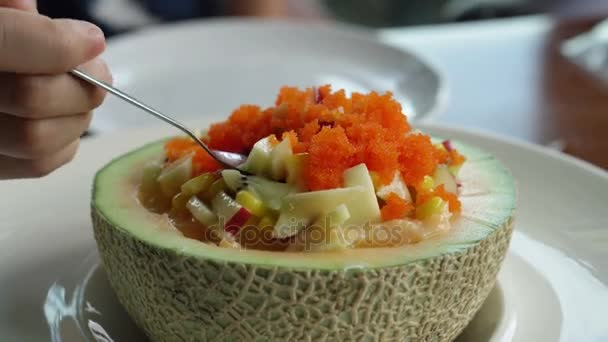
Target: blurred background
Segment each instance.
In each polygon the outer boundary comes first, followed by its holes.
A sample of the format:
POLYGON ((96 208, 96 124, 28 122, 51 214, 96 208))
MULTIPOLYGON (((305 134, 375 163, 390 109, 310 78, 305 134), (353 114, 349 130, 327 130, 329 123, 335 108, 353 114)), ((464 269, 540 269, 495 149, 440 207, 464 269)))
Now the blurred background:
POLYGON ((38 0, 39 8, 42 13, 52 17, 69 17, 92 21, 104 28, 108 36, 156 23, 176 21, 195 18, 204 18, 222 16, 294 17, 342 21, 359 25, 379 28, 435 24, 504 18, 545 13, 561 16, 574 16, 597 15, 599 10, 608 13, 608 3, 604 1, 588 0, 437 0, 415 1, 385 0, 174 0, 170 1, 156 0, 65 0, 60 2, 51 0, 38 0))
MULTIPOLYGON (((403 74, 399 82, 410 78, 410 85, 401 88, 404 104, 410 100, 413 119, 474 128, 554 148, 608 169, 608 25, 602 22, 608 15, 608 1, 586 0, 435 0, 417 1, 381 0, 39 0, 39 11, 52 17, 69 17, 91 21, 101 26, 109 38, 108 57, 119 85, 168 111, 176 109, 192 112, 201 108, 197 101, 178 107, 194 96, 178 80, 155 93, 150 90, 167 80, 169 72, 156 78, 142 77, 134 64, 125 57, 128 44, 136 60, 138 47, 144 48, 153 35, 138 40, 138 32, 181 22, 205 22, 212 18, 247 17, 261 20, 304 23, 310 28, 311 35, 288 30, 292 53, 281 50, 280 71, 264 69, 264 62, 270 59, 251 50, 226 61, 254 70, 258 64, 264 73, 249 72, 232 100, 220 103, 212 88, 221 73, 230 76, 231 66, 216 64, 212 69, 182 70, 182 79, 195 78, 201 94, 215 95, 204 98, 207 108, 223 117, 230 106, 235 107, 238 101, 258 101, 257 97, 239 97, 238 92, 269 80, 289 80, 289 68, 302 73, 326 72, 327 69, 301 68, 302 58, 307 57, 321 64, 333 54, 338 58, 349 59, 340 55, 339 38, 329 38, 320 31, 312 35, 315 27, 322 25, 341 25, 354 32, 364 31, 382 46, 359 44, 362 57, 332 80, 339 85, 351 73, 377 80, 375 87, 387 80, 392 68, 403 68, 403 74), (388 47, 413 54, 418 60, 400 65, 393 64, 396 55, 388 47), (296 50, 300 39, 305 47, 311 39, 320 41, 318 50, 309 53, 296 50)), ((276 48, 270 43, 279 32, 249 33, 249 28, 239 31, 221 31, 215 40, 204 33, 213 33, 213 29, 200 26, 200 45, 193 41, 178 49, 163 49, 161 34, 157 32, 157 53, 172 60, 176 72, 180 72, 180 61, 189 50, 218 55, 215 59, 201 59, 201 64, 215 63, 223 56, 216 51, 236 43, 250 46, 252 41, 266 50, 276 48)), ((111 102, 100 109, 100 118, 92 129, 92 134, 119 127, 108 124, 111 115, 117 111, 111 102)), ((142 61, 161 71, 154 58, 143 57, 142 61)), ((351 56, 358 55, 345 44, 343 50, 351 56)), ((271 30, 282 31, 285 26, 268 26, 271 30)))

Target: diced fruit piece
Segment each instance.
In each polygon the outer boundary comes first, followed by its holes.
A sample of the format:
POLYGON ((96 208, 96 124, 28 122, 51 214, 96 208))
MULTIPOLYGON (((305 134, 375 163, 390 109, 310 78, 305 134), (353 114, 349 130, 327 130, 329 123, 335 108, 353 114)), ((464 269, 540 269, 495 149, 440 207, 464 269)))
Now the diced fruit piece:
POLYGON ((177 160, 162 170, 158 177, 158 181, 162 192, 168 197, 172 197, 181 191, 181 185, 188 181, 192 175, 192 156, 188 155, 177 160))
POLYGON ((393 247, 416 243, 424 239, 425 229, 421 221, 409 219, 397 219, 377 224, 351 227, 346 236, 350 239, 349 243, 355 248, 393 247))
POLYGON ((434 147, 439 150, 443 151, 448 152, 443 143, 437 143, 433 145, 435 146, 434 147))
POLYGON ((421 204, 416 210, 416 218, 422 220, 423 220, 435 214, 439 213, 447 207, 447 202, 437 196, 433 196, 428 200, 421 204))
POLYGON ((435 189, 433 194, 441 198, 448 203, 449 211, 452 213, 457 213, 461 211, 461 206, 462 204, 458 198, 457 194, 452 193, 445 190, 443 183, 435 189))
POLYGON ((343 249, 348 248, 350 245, 346 238, 342 226, 350 218, 350 214, 346 206, 343 204, 317 220, 313 226, 318 226, 323 228, 324 240, 319 244, 310 244, 310 251, 326 251, 343 249))
POLYGON ((254 215, 246 208, 243 209, 246 209, 250 214, 250 215, 249 219, 245 222, 244 226, 257 226, 257 225, 260 220, 260 218, 254 215))
POLYGON ((457 195, 458 191, 457 183, 454 177, 446 165, 438 165, 432 177, 434 181, 435 186, 444 185, 444 189, 449 192, 457 195))
POLYGON ((245 181, 247 180, 247 177, 237 170, 227 169, 221 171, 221 175, 225 182, 225 183, 232 191, 237 192, 243 189, 245 185, 245 181))
POLYGON ((225 237, 221 239, 218 244, 219 247, 228 248, 240 249, 241 247, 241 245, 236 241, 230 238, 225 237))
POLYGON ((290 139, 285 139, 274 147, 270 155, 270 167, 269 172, 271 177, 275 180, 284 180, 286 176, 286 162, 287 158, 293 155, 290 139))
POLYGON ((223 170, 222 175, 229 187, 234 191, 248 190, 262 201, 266 207, 275 210, 279 210, 282 198, 291 193, 297 192, 297 189, 293 185, 272 181, 262 177, 256 176, 245 176, 235 170, 223 170))
POLYGON ((429 192, 433 190, 435 186, 435 184, 434 180, 431 176, 425 175, 418 188, 417 189, 421 192, 429 192))
POLYGON ((386 198, 386 202, 381 211, 382 221, 388 221, 396 219, 402 219, 406 217, 415 207, 409 202, 403 199, 395 193, 390 193, 386 198))
POLYGON ((344 187, 351 187, 360 186, 368 190, 373 190, 374 186, 369 172, 365 164, 361 163, 348 169, 344 171, 344 187))
POLYGON ((241 207, 230 219, 224 226, 224 230, 234 236, 249 222, 252 217, 251 213, 245 208, 241 207))
POLYGON ((244 248, 279 251, 285 250, 289 243, 289 239, 282 240, 273 238, 272 233, 274 225, 276 221, 271 215, 265 217, 253 224, 247 224, 240 230, 237 239, 244 248))
POLYGON ((260 140, 254 144, 249 154, 246 162, 242 166, 243 169, 255 174, 259 175, 263 175, 267 173, 270 167, 271 161, 271 153, 273 149, 274 145, 271 137, 276 139, 273 134, 269 136, 260 140))
POLYGON ((247 182, 246 180, 247 189, 260 198, 267 207, 273 210, 279 210, 281 206, 282 200, 284 197, 292 193, 296 193, 297 189, 292 185, 284 183, 274 182, 264 178, 253 176, 247 176, 247 182))
POLYGON ((262 230, 271 229, 275 226, 276 222, 276 219, 269 215, 262 217, 262 219, 258 222, 257 226, 262 230))
POLYGON ((357 199, 356 208, 351 206, 349 210, 351 217, 349 223, 378 222, 380 219, 380 210, 373 183, 368 170, 365 164, 362 163, 348 169, 344 173, 344 183, 345 187, 361 187, 365 189, 365 194, 357 199))
POLYGON ((262 217, 266 214, 268 210, 261 200, 250 192, 245 190, 237 192, 236 199, 237 203, 241 204, 245 208, 255 216, 262 217))
POLYGON ((376 191, 382 187, 380 175, 376 172, 374 171, 370 171, 369 174, 373 184, 376 191))
POLYGON ((426 217, 422 220, 425 230, 425 236, 422 238, 426 239, 440 234, 450 229, 450 219, 452 214, 449 210, 448 205, 444 205, 440 207, 440 209, 436 210, 430 215, 426 217))
POLYGON ((184 183, 181 187, 181 192, 186 195, 191 196, 206 191, 217 178, 213 173, 205 173, 191 179, 184 183))
POLYGON ((458 166, 462 165, 465 161, 466 159, 463 155, 458 152, 459 151, 455 149, 451 151, 450 152, 450 161, 449 165, 452 166, 458 166))
POLYGON ((239 204, 223 191, 219 191, 212 200, 211 203, 212 208, 220 220, 222 220, 226 223, 243 207, 239 204))
POLYGON ((180 192, 172 198, 172 209, 178 212, 184 212, 186 209, 186 205, 189 200, 191 196, 184 193, 180 192))
POLYGON ((344 232, 341 225, 345 223, 350 217, 349 211, 345 205, 341 204, 336 208, 320 217, 309 227, 304 230, 300 231, 288 248, 288 251, 327 251, 348 248, 350 244, 346 239, 344 232))
POLYGON ((234 235, 238 232, 243 225, 248 221, 252 214, 248 210, 244 208, 227 194, 223 191, 219 191, 212 201, 212 208, 218 217, 220 223, 223 223, 223 229, 234 235))
POLYGON ((273 231, 273 237, 279 239, 288 238, 295 235, 300 231, 306 228, 307 224, 308 226, 312 220, 311 218, 294 215, 289 213, 281 213, 278 218, 273 231))
POLYGON ((306 187, 304 175, 304 169, 308 161, 309 154, 305 153, 297 153, 299 154, 294 154, 288 157, 285 162, 286 168, 286 182, 296 187, 300 190, 304 190, 306 187))
POLYGON ((210 227, 216 224, 218 220, 217 216, 207 207, 207 205, 195 196, 191 196, 186 205, 187 208, 195 219, 204 225, 210 227))
POLYGON ((199 194, 199 197, 203 200, 207 202, 211 202, 216 195, 220 192, 225 192, 228 188, 223 178, 218 178, 220 179, 215 180, 208 189, 204 192, 199 194))
POLYGON ((359 212, 371 211, 365 208, 366 203, 360 200, 369 194, 369 190, 360 185, 354 187, 289 194, 283 198, 279 216, 273 234, 277 238, 286 238, 294 235, 301 229, 307 226, 330 208, 335 208, 341 204, 345 204, 351 216, 347 223, 352 224, 361 224, 367 220, 360 214, 355 222, 353 213, 359 212))
POLYGON ((171 197, 167 197, 160 189, 160 186, 157 179, 161 172, 162 168, 162 160, 155 160, 145 164, 143 170, 141 184, 138 190, 138 197, 142 204, 149 209, 157 213, 162 213, 168 211, 171 207, 171 197))
POLYGON ((332 210, 328 213, 318 218, 313 224, 313 226, 328 227, 338 225, 342 225, 350 219, 351 215, 346 205, 341 204, 332 210))
POLYGON ((399 171, 396 171, 392 181, 388 184, 380 187, 376 192, 376 195, 383 200, 387 200, 388 196, 393 193, 402 199, 408 202, 412 202, 411 196, 406 184, 401 175, 399 171))
POLYGON ((457 177, 459 172, 462 165, 452 165, 448 167, 448 169, 453 176, 456 177, 457 177))
POLYGON ((454 149, 453 148, 452 144, 450 140, 446 140, 442 142, 442 144, 448 152, 450 152, 454 149))
POLYGON ((152 193, 157 190, 159 185, 157 180, 161 172, 161 164, 158 162, 150 162, 144 166, 142 176, 141 186, 140 187, 140 191, 147 193, 152 193))
POLYGON ((325 238, 322 244, 314 245, 310 245, 310 251, 318 252, 323 251, 333 251, 338 250, 345 249, 350 247, 350 243, 346 239, 343 227, 336 225, 334 226, 330 226, 325 228, 325 238))

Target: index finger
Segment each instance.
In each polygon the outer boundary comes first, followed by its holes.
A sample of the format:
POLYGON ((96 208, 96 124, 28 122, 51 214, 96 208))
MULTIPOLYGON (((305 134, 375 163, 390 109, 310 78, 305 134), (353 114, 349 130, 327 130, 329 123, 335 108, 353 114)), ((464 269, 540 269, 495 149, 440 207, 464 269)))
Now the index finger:
POLYGON ((34 0, 0 0, 0 7, 5 8, 11 8, 24 11, 33 12, 37 12, 37 2, 34 0))

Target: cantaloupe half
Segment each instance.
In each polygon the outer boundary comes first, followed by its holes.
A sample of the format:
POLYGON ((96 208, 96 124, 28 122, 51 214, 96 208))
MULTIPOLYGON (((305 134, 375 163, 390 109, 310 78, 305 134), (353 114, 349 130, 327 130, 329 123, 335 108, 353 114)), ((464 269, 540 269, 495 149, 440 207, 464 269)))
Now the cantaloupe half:
POLYGON ((460 171, 462 212, 447 235, 404 247, 356 249, 339 252, 302 253, 272 252, 221 248, 185 238, 169 228, 165 220, 140 205, 135 195, 144 164, 163 153, 161 142, 152 143, 109 163, 95 176, 92 200, 92 215, 95 236, 104 267, 120 301, 135 321, 153 341, 451 341, 458 335, 477 311, 493 286, 510 240, 516 201, 515 184, 509 172, 489 153, 455 142, 455 147, 468 158, 460 171))

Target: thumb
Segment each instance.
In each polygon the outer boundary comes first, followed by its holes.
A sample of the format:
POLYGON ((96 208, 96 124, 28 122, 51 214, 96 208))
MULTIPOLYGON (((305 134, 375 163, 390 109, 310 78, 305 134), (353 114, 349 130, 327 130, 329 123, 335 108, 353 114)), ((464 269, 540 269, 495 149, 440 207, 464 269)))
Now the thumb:
POLYGON ((0 8, 8 8, 25 11, 30 12, 37 13, 37 5, 36 0, 0 0, 0 8))

